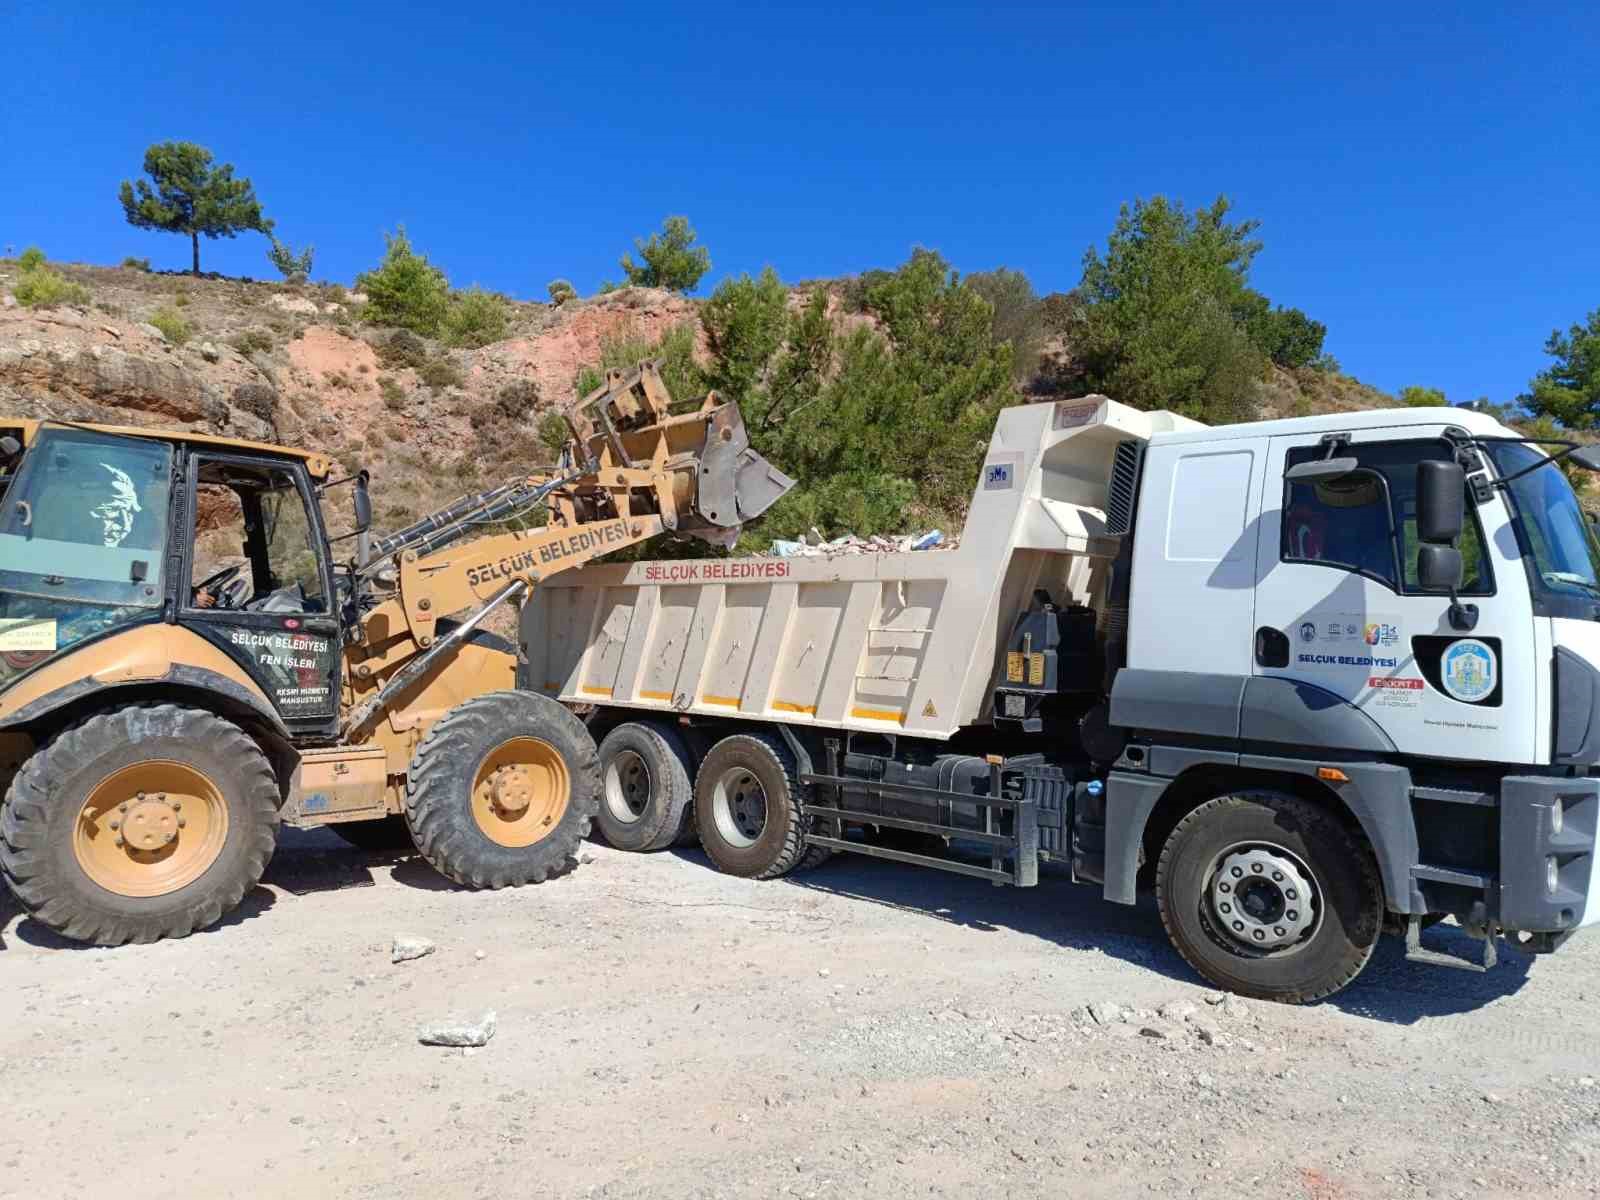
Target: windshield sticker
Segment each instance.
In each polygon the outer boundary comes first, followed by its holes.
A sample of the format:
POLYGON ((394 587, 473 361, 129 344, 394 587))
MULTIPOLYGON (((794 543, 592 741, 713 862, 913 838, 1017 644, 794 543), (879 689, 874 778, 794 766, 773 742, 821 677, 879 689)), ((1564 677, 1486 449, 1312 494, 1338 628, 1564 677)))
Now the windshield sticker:
POLYGON ((1295 626, 1292 633, 1297 647, 1295 660, 1298 665, 1313 667, 1395 668, 1400 661, 1398 648, 1402 640, 1401 625, 1392 615, 1357 612, 1311 613, 1295 626))
POLYGON ((90 515, 101 521, 104 547, 119 547, 132 530, 135 515, 142 511, 133 480, 126 471, 103 461, 99 466, 110 474, 111 478, 106 484, 110 493, 102 502, 91 509, 90 515))
POLYGON ((1488 645, 1476 639, 1461 639, 1447 648, 1441 658, 1441 679, 1444 691, 1454 699, 1467 703, 1475 703, 1484 699, 1494 692, 1497 678, 1497 667, 1494 654, 1488 645))
POLYGON ((0 652, 11 653, 54 652, 58 647, 57 621, 53 618, 0 618, 0 652))

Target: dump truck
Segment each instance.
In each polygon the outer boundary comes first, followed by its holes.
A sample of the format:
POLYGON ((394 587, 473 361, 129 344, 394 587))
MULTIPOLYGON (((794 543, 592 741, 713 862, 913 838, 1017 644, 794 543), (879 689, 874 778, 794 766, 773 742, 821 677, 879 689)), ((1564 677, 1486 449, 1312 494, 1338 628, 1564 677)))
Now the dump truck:
POLYGON ((373 536, 367 473, 332 478, 333 461, 320 452, 191 433, 54 421, 0 420, 0 779, 0 872, 26 911, 67 937, 108 945, 184 935, 227 914, 261 878, 281 825, 330 828, 360 846, 413 842, 428 863, 458 884, 489 889, 538 882, 566 868, 596 809, 596 748, 584 724, 551 698, 515 689, 515 649, 481 627, 492 613, 572 566, 664 533, 725 544, 790 485, 750 448, 737 407, 710 395, 690 412, 675 412, 654 363, 616 372, 565 412, 570 437, 560 462, 463 498, 386 537, 373 536), (331 539, 325 502, 342 489, 351 497, 350 532, 331 539))
POLYGON ((1412 958, 1481 965, 1422 945, 1421 930, 1449 915, 1482 942, 1486 966, 1502 934, 1531 952, 1550 951, 1600 916, 1593 894, 1600 752, 1600 548, 1563 470, 1600 470, 1595 450, 1524 438, 1482 413, 1449 408, 1361 412, 1217 427, 1092 397, 1001 412, 956 550, 594 564, 543 587, 522 612, 522 686, 576 706, 600 738, 600 831, 617 846, 648 851, 696 837, 719 870, 769 879, 847 851, 1028 888, 1046 863, 1125 905, 1151 887, 1170 941, 1202 977, 1237 993, 1296 1003, 1331 995, 1359 975, 1382 933, 1403 935, 1412 958))

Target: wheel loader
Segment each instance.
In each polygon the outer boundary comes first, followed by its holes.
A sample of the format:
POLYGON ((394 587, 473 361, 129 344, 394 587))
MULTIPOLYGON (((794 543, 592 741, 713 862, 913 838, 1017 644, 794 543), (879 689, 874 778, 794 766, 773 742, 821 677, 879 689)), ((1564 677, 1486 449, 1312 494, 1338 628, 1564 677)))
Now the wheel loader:
POLYGON ((183 936, 229 913, 260 880, 281 826, 328 826, 359 846, 407 838, 435 869, 467 888, 496 888, 539 882, 564 869, 592 821, 599 785, 595 746, 581 721, 554 699, 514 688, 518 649, 481 628, 497 607, 519 604, 544 578, 664 533, 725 544, 793 484, 751 449, 737 407, 710 394, 694 411, 676 414, 654 363, 617 373, 563 412, 570 436, 559 463, 466 497, 383 538, 373 535, 367 473, 337 479, 325 453, 204 435, 54 421, 0 420, 0 784, 0 871, 25 910, 67 938, 107 945, 183 936), (348 533, 330 539, 326 507, 342 492, 349 497, 348 533))

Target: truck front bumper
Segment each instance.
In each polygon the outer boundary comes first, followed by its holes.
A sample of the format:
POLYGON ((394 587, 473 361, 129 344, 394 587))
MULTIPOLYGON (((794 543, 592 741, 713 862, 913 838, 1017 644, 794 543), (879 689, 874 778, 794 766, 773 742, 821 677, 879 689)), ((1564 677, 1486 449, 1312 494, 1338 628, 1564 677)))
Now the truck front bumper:
POLYGON ((1508 776, 1501 780, 1499 823, 1500 851, 1497 923, 1507 931, 1540 935, 1529 944, 1532 949, 1551 949, 1574 930, 1600 921, 1600 904, 1596 904, 1596 835, 1600 817, 1600 777, 1508 776))

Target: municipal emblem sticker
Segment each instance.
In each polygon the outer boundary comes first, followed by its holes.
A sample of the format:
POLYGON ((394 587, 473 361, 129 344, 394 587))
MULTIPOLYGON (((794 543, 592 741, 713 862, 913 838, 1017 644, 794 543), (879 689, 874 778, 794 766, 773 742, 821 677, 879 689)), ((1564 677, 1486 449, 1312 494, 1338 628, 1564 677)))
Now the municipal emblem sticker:
POLYGON ((1441 679, 1444 691, 1453 698, 1468 703, 1480 702, 1494 691, 1497 681, 1497 667, 1494 654, 1490 647, 1478 639, 1463 639, 1453 643, 1445 650, 1441 660, 1441 679))

